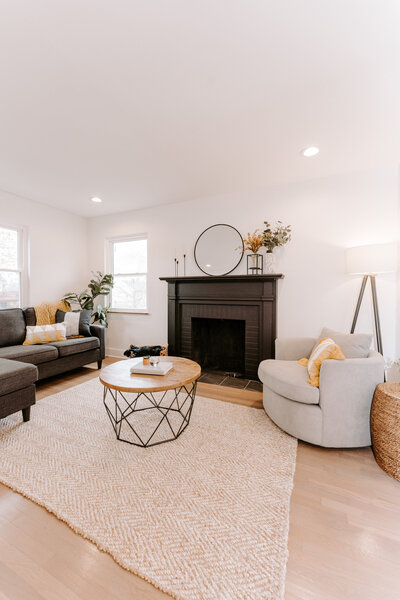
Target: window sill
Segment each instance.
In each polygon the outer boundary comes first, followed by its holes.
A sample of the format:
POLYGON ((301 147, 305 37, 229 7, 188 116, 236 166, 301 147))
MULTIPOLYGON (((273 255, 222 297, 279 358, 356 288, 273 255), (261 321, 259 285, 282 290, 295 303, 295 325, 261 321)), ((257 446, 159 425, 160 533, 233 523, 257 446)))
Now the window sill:
POLYGON ((109 313, 124 314, 142 314, 146 315, 150 314, 148 310, 146 309, 124 309, 114 308, 109 310, 109 313))

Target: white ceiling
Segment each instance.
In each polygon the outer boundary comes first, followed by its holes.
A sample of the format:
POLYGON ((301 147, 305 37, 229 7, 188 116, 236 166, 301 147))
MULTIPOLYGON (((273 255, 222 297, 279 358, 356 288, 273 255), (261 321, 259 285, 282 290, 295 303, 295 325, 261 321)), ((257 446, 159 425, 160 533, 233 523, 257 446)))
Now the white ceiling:
POLYGON ((271 184, 294 181, 400 162, 400 1, 394 0, 1 0, 0 13, 0 188, 87 216, 96 215, 221 193, 261 188, 271 184), (314 143, 322 149, 316 158, 304 159, 299 150, 314 143), (103 198, 101 206, 90 202, 91 195, 103 198))

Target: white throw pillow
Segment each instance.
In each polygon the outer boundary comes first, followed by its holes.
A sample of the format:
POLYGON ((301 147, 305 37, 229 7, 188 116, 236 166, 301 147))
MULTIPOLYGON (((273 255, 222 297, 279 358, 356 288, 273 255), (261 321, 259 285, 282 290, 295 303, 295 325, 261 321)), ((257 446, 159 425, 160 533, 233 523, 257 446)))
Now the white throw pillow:
POLYGON ((66 337, 77 336, 79 335, 79 330, 80 312, 66 312, 65 315, 64 322, 63 322, 66 328, 66 337))

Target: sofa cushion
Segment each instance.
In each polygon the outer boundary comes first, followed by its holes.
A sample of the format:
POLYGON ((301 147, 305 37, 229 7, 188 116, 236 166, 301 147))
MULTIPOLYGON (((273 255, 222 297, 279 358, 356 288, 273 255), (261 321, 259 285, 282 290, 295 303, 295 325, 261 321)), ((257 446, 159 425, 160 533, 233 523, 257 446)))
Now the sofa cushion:
POLYGON ((26 346, 22 345, 8 346, 0 349, 0 358, 15 360, 27 363, 38 364, 54 360, 58 358, 58 350, 49 344, 44 344, 42 345, 30 345, 26 346))
POLYGON ((38 377, 38 369, 33 365, 5 359, 0 359, 0 395, 7 394, 24 388, 34 383, 38 377))
POLYGON ((99 339, 95 337, 87 337, 85 338, 67 339, 66 341, 54 342, 53 341, 51 345, 57 348, 60 357, 63 357, 79 353, 98 348, 100 345, 99 339))
POLYGON ((328 337, 334 340, 335 343, 339 345, 343 353, 346 358, 368 358, 370 349, 372 342, 372 334, 357 334, 341 333, 325 327, 322 331, 320 337, 328 337))
POLYGON ((6 309, 0 310, 0 347, 22 344, 25 338, 25 327, 26 327, 24 314, 21 308, 16 308, 12 309, 6 309))
POLYGON ((259 378, 265 385, 276 393, 288 399, 307 404, 319 404, 319 389, 308 384, 308 372, 306 367, 299 365, 297 361, 271 360, 265 360, 260 363, 258 371, 259 378))
POLYGON ((23 309, 24 314, 25 318, 26 326, 35 326, 36 324, 36 315, 35 311, 33 307, 28 307, 23 309))

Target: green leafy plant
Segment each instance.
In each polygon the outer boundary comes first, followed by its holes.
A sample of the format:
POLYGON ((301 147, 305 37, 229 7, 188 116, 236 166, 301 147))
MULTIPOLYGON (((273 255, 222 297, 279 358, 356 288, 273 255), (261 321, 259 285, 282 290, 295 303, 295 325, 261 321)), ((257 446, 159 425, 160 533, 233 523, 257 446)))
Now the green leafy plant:
MULTIPOLYGON (((94 300, 99 296, 106 296, 110 294, 114 284, 114 278, 112 274, 104 274, 99 271, 93 272, 93 276, 88 284, 88 288, 80 293, 71 292, 66 294, 63 299, 71 304, 78 304, 82 310, 94 310, 94 300)), ((92 314, 93 322, 98 322, 108 328, 107 316, 111 306, 104 307, 98 303, 97 310, 92 314)))
POLYGON ((277 222, 274 228, 272 226, 269 222, 265 221, 264 223, 266 227, 263 233, 263 246, 267 248, 267 252, 272 252, 276 246, 277 247, 282 246, 289 242, 291 238, 291 225, 285 226, 281 221, 277 221, 277 222))
POLYGON ((105 327, 108 327, 108 313, 111 307, 110 306, 104 307, 100 304, 99 305, 98 303, 96 312, 92 314, 93 320, 93 322, 99 322, 99 324, 105 327))

